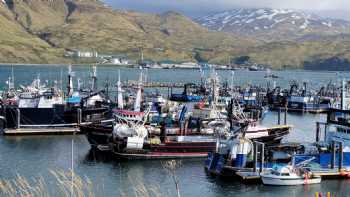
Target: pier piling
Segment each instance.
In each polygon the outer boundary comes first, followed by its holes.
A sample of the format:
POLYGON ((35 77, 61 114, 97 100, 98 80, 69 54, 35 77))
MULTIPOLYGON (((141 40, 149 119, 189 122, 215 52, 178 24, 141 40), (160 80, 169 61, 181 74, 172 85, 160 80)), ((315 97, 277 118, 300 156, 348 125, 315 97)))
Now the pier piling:
POLYGON ((287 125, 287 107, 285 107, 284 110, 284 125, 287 125))
POLYGON ((80 126, 82 122, 82 111, 79 107, 79 109, 77 109, 77 120, 78 126, 80 126))
POLYGON ((316 122, 316 142, 319 142, 320 138, 320 122, 316 122))
POLYGON ((20 123, 21 119, 20 116, 21 118, 21 113, 19 108, 17 108, 17 129, 20 129, 21 125, 20 123))
POLYGON ((344 160, 343 156, 344 158, 343 153, 343 142, 339 142, 339 165, 338 163, 339 168, 339 172, 342 170, 343 166, 343 160, 344 160))
POLYGON ((331 169, 334 169, 335 167, 336 153, 335 143, 336 142, 332 141, 331 148, 332 153, 331 154, 331 169))
POLYGON ((281 108, 279 108, 278 111, 278 125, 280 125, 280 124, 281 120, 280 122, 281 116, 281 108))
POLYGON ((254 146, 253 157, 253 171, 256 172, 257 172, 257 166, 258 152, 258 146, 255 142, 253 145, 254 146))
POLYGON ((253 157, 254 161, 253 166, 253 171, 256 172, 257 172, 258 154, 259 146, 260 148, 260 161, 259 172, 261 173, 263 171, 264 165, 264 152, 265 144, 260 142, 254 141, 253 145, 254 145, 253 157))
POLYGON ((260 169, 260 173, 263 172, 264 165, 263 167, 264 163, 264 146, 265 146, 262 142, 261 147, 261 153, 260 151, 261 158, 260 169))

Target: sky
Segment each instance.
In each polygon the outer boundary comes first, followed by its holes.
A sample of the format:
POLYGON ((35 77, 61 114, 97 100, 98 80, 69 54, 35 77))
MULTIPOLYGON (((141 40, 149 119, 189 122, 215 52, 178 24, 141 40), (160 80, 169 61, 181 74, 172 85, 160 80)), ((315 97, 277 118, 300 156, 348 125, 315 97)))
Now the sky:
POLYGON ((160 13, 171 10, 182 13, 188 16, 197 17, 212 13, 228 10, 235 8, 285 8, 303 10, 307 10, 316 13, 325 17, 335 17, 350 20, 350 0, 103 0, 116 9, 125 10, 132 10, 155 13, 160 13))

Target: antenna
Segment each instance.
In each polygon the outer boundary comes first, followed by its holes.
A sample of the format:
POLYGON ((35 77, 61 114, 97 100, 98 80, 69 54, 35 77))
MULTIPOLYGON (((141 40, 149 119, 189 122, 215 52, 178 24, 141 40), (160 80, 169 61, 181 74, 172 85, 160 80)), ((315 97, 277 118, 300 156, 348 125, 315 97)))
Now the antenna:
POLYGON ((96 90, 97 86, 97 65, 93 65, 92 68, 92 77, 91 75, 92 79, 92 85, 91 90, 94 91, 96 90))
POLYGON ((233 96, 234 86, 234 76, 235 72, 233 71, 231 71, 231 91, 233 96))
POLYGON ((15 87, 14 82, 14 78, 15 80, 14 75, 14 69, 13 64, 11 69, 12 79, 12 84, 11 85, 13 89, 15 88, 14 85, 15 87))
POLYGON ((60 72, 60 90, 62 93, 62 101, 64 101, 64 97, 63 84, 63 70, 61 66, 60 69, 61 67, 60 72))

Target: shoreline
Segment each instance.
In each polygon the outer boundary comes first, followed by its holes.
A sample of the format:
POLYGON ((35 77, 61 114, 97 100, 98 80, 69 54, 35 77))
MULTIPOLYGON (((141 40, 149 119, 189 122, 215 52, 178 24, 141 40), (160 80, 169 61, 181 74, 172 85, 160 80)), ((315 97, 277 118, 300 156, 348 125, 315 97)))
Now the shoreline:
MULTIPOLYGON (((47 64, 17 63, 0 63, 0 66, 5 66, 9 67, 14 66, 21 66, 25 67, 30 66, 51 66, 55 67, 68 66, 70 65, 75 66, 83 66, 88 67, 94 65, 93 63, 89 63, 69 64, 47 64)), ((336 71, 328 70, 330 71, 324 70, 316 70, 296 69, 273 70, 273 69, 270 71, 275 71, 279 72, 286 71, 292 71, 299 72, 297 71, 308 72, 316 72, 329 73, 350 72, 350 70, 346 71, 336 71)), ((161 68, 149 68, 147 69, 162 70, 197 70, 200 68, 196 67, 175 67, 167 68, 169 67, 165 67, 161 68)), ((106 64, 98 64, 98 66, 110 67, 123 68, 128 68, 130 69, 135 68, 139 68, 138 66, 132 65, 126 65, 106 64)), ((261 71, 250 71, 245 69, 241 69, 221 68, 216 68, 216 70, 224 70, 239 71, 260 72, 267 72, 263 70, 261 71)))

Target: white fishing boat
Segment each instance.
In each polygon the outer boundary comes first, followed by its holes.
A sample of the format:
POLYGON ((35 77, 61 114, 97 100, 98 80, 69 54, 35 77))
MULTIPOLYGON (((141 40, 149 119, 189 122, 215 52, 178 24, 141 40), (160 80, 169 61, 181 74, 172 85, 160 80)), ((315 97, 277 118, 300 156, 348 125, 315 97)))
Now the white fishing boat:
POLYGON ((290 186, 295 185, 302 185, 317 184, 321 182, 321 177, 319 176, 315 176, 309 172, 306 172, 302 174, 299 174, 296 169, 291 166, 287 166, 283 167, 275 168, 268 172, 260 175, 262 180, 263 184, 268 185, 290 186))
POLYGON ((315 175, 311 172, 305 168, 298 166, 302 166, 304 164, 309 162, 315 158, 311 158, 311 159, 305 161, 301 163, 296 166, 295 165, 279 166, 275 166, 269 171, 260 174, 263 184, 268 185, 285 186, 302 185, 317 184, 321 182, 321 177, 315 175))

